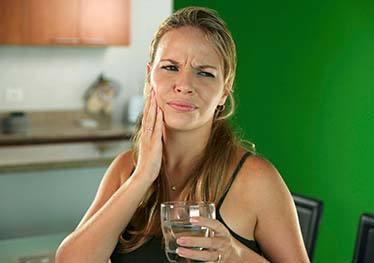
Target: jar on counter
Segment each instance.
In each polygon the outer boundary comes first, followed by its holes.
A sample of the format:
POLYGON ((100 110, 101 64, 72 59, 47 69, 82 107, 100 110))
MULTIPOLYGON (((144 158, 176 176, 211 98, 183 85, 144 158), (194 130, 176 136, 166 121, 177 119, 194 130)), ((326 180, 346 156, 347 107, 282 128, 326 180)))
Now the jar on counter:
POLYGON ((6 134, 11 134, 26 133, 28 129, 29 125, 29 121, 27 116, 26 113, 22 112, 10 112, 8 116, 3 119, 2 124, 2 132, 6 134))

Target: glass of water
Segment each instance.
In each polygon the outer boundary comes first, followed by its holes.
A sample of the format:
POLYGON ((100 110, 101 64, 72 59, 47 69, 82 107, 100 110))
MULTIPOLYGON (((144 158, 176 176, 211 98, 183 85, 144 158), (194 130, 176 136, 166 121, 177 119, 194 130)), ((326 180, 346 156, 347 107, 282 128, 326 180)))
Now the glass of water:
MULTIPOLYGON (((204 217, 212 219, 215 219, 215 203, 182 201, 174 201, 172 202, 165 202, 161 204, 161 224, 163 235, 165 242, 165 251, 168 261, 172 263, 195 262, 201 262, 199 261, 193 261, 179 256, 176 252, 178 245, 175 240, 182 236, 194 236, 207 237, 212 236, 212 231, 207 227, 197 226, 190 223, 190 217, 204 217)), ((191 248, 189 249, 203 250, 203 248, 198 247, 191 248)))

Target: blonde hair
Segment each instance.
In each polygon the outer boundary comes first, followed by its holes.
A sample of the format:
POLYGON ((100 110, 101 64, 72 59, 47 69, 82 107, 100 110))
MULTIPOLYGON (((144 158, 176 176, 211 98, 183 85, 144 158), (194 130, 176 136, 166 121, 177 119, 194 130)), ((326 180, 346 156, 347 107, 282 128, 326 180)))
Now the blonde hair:
MULTIPOLYGON (((151 43, 150 52, 150 65, 154 62, 155 56, 160 40, 164 34, 171 30, 186 26, 196 27, 204 32, 207 38, 211 40, 222 58, 225 90, 230 98, 226 107, 217 107, 214 117, 210 137, 204 151, 201 155, 200 159, 191 172, 190 177, 180 194, 181 200, 207 201, 217 203, 224 192, 231 177, 229 173, 229 167, 240 144, 235 135, 228 121, 228 117, 233 114, 235 106, 233 95, 232 96, 236 69, 236 50, 234 41, 223 20, 212 10, 200 7, 188 7, 179 10, 174 13, 163 22, 157 30, 151 43)), ((160 220, 160 203, 169 200, 164 162, 161 166, 159 175, 145 195, 127 227, 120 236, 119 240, 120 244, 119 250, 126 253, 135 250, 146 242, 152 236, 161 235, 160 220)), ((141 133, 141 122, 142 116, 140 116, 133 139, 133 144, 132 148, 134 164, 136 167, 141 133)), ((146 100, 149 94, 146 92, 148 88, 149 75, 145 83, 146 100)), ((250 143, 247 150, 254 151, 254 145, 250 143)))

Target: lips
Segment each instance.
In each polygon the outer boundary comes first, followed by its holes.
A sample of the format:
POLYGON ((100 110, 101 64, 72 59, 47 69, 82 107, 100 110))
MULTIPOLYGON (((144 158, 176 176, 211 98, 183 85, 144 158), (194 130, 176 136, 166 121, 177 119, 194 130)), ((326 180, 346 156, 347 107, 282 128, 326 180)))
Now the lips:
POLYGON ((167 104, 175 110, 177 111, 184 112, 189 112, 194 110, 197 109, 197 106, 191 103, 185 101, 173 100, 174 101, 169 101, 167 104))

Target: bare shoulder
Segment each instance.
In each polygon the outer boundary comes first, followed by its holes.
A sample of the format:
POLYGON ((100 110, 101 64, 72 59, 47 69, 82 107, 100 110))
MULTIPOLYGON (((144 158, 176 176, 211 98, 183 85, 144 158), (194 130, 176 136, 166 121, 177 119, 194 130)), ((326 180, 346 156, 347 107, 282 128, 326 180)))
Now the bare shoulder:
POLYGON ((257 212, 259 212, 269 205, 277 205, 281 198, 285 202, 289 202, 291 196, 289 191, 281 175, 277 169, 270 161, 265 158, 261 156, 256 155, 252 155, 244 162, 241 173, 240 178, 241 183, 247 187, 248 187, 247 195, 253 205, 255 199, 257 205, 258 203, 257 212), (263 206, 265 202, 267 205, 263 206))
POLYGON ((278 184, 283 182, 282 178, 280 174, 274 165, 268 160, 263 157, 258 155, 252 154, 244 162, 239 174, 240 179, 243 184, 249 184, 253 189, 254 183, 258 187, 277 187, 277 183, 278 184))
POLYGON ((261 215, 261 211, 266 210, 271 211, 264 207, 263 203, 270 204, 266 199, 275 199, 269 196, 263 197, 270 192, 278 192, 281 187, 283 189, 281 177, 275 167, 269 161, 264 158, 254 154, 250 155, 246 155, 247 149, 239 148, 235 153, 230 168, 230 172, 235 178, 220 208, 221 215, 227 224, 237 233, 250 240, 255 239, 255 230, 261 215), (239 172, 235 175, 235 171, 239 172))
POLYGON ((252 155, 244 162, 240 176, 240 180, 243 194, 243 200, 255 215, 256 219, 256 224, 254 233, 254 237, 260 245, 267 258, 272 262, 309 262, 303 243, 301 232, 297 217, 297 213, 292 196, 288 188, 281 175, 273 164, 262 156, 252 155))

